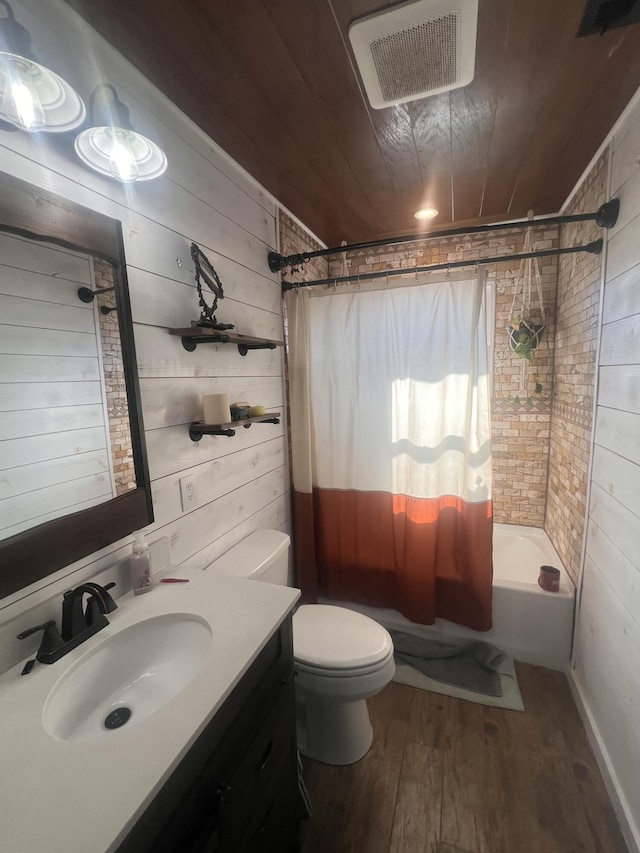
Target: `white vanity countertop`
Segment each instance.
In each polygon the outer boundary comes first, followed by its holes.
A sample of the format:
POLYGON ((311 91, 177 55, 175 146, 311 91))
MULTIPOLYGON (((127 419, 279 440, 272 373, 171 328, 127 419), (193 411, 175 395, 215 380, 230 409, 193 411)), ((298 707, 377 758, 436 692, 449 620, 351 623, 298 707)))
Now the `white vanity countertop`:
POLYGON ((135 597, 131 593, 118 600, 118 609, 107 616, 111 624, 53 665, 36 664, 29 675, 20 676, 25 660, 0 676, 0 850, 19 853, 105 853, 117 847, 238 682, 300 595, 296 589, 220 576, 211 572, 181 568, 166 573, 191 579, 187 584, 156 584, 150 593, 135 597), (45 730, 42 719, 45 702, 54 685, 69 668, 106 639, 133 623, 167 613, 189 613, 208 621, 213 635, 210 657, 198 674, 177 696, 137 725, 109 731, 91 740, 57 740, 45 730))

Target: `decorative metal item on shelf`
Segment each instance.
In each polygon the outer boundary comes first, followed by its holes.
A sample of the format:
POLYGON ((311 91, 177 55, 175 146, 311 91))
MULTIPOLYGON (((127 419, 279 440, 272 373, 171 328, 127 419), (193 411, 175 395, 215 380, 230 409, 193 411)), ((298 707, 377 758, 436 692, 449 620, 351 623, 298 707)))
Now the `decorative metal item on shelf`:
POLYGON ((191 256, 195 265, 197 290, 201 309, 201 315, 198 321, 192 321, 192 326, 214 329, 218 331, 224 331, 233 329, 235 325, 218 322, 215 316, 218 300, 224 298, 222 282, 212 264, 194 241, 191 246, 191 256), (213 301, 210 307, 205 300, 202 286, 202 280, 213 294, 213 301))
POLYGON ((224 298, 222 282, 212 264, 196 243, 191 243, 191 254, 195 267, 195 274, 201 314, 199 319, 191 322, 191 327, 169 329, 169 334, 181 336, 183 347, 189 352, 193 352, 199 344, 207 343, 236 344, 240 355, 245 356, 250 350, 267 349, 274 349, 278 346, 282 346, 283 342, 250 336, 231 331, 235 325, 217 321, 215 313, 219 299, 224 298), (202 284, 203 280, 213 295, 213 301, 210 306, 205 299, 202 284))

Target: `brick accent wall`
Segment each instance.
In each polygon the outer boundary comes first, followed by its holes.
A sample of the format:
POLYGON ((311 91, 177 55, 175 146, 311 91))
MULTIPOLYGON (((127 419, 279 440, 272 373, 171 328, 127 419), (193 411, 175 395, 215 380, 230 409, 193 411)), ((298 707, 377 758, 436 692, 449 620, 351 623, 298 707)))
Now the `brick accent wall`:
MULTIPOLYGON (((308 232, 281 210, 279 216, 280 253, 285 256, 302 253, 306 251, 313 251, 323 247, 311 238, 308 232)), ((291 281, 312 280, 327 277, 328 273, 328 262, 326 256, 312 259, 293 275, 288 269, 282 275, 291 281)))
MULTIPOLYGON (((577 583, 580 570, 585 522, 596 371, 602 257, 582 253, 560 257, 558 275, 557 318, 547 503, 544 527, 573 581, 577 583)), ((608 158, 606 152, 593 168, 566 212, 570 214, 594 211, 605 201, 608 158)), ((602 237, 602 230, 593 221, 562 225, 560 235, 562 247, 588 242, 602 237)))
MULTIPOLYGON (((117 311, 105 314, 98 312, 109 425, 112 462, 116 487, 116 494, 120 495, 136 486, 136 482, 122 354, 117 311)), ((114 286, 113 267, 107 262, 98 258, 93 258, 95 289, 109 288, 114 286)), ((115 307, 116 301, 114 292, 97 295, 97 307, 115 307)))
MULTIPOLYGON (((488 277, 496 283, 495 348, 492 411, 493 496, 495 521, 543 527, 545 512, 551 407, 552 363, 557 272, 557 258, 539 260, 548 326, 527 375, 529 400, 519 392, 522 361, 510 348, 505 330, 507 325, 519 263, 500 263, 488 266, 488 277), (541 396, 534 395, 535 374, 543 389, 541 396)), ((412 268, 416 266, 523 252, 524 232, 520 229, 487 235, 434 240, 347 254, 347 272, 355 274, 393 268, 412 268)), ((538 249, 558 246, 558 228, 537 228, 533 234, 538 249)), ((329 275, 344 275, 344 260, 339 256, 330 258, 329 275)))

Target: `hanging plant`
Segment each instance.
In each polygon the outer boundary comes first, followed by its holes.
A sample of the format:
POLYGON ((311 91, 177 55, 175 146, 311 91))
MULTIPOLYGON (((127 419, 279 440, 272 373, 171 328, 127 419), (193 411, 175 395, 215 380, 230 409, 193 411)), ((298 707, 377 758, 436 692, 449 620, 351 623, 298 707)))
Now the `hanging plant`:
POLYGON ((520 357, 530 361, 532 358, 544 331, 545 324, 537 324, 530 320, 518 316, 513 318, 506 330, 508 334, 511 349, 520 357))
MULTIPOLYGON (((537 258, 527 258, 521 261, 514 288, 514 292, 506 330, 511 350, 523 360, 518 394, 510 400, 519 404, 523 397, 528 405, 533 405, 532 397, 527 394, 528 382, 528 366, 535 357, 535 353, 541 340, 546 324, 541 278, 537 258), (531 296, 534 291, 537 298, 537 306, 531 296), (541 322, 533 321, 532 316, 540 317, 541 322)), ((532 254, 536 249, 532 235, 532 227, 526 233, 523 250, 525 254, 532 254)), ((541 395, 543 388, 538 374, 534 373, 536 395, 541 395)), ((530 210, 529 219, 533 215, 530 210)))

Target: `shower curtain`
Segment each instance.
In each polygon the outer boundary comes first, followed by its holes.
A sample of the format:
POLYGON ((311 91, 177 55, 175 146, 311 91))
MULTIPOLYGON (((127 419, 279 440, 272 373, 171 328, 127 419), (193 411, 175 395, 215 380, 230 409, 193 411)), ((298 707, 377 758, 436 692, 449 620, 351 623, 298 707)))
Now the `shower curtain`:
POLYGON ((292 290, 287 293, 290 401, 296 571, 305 601, 316 601, 318 596, 397 610, 415 623, 430 624, 439 616, 481 631, 491 628, 492 521, 489 389, 483 270, 473 279, 435 281, 424 278, 415 284, 357 289, 292 290))

